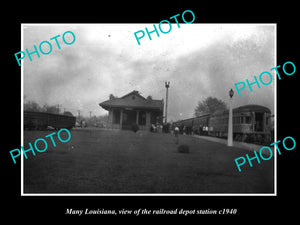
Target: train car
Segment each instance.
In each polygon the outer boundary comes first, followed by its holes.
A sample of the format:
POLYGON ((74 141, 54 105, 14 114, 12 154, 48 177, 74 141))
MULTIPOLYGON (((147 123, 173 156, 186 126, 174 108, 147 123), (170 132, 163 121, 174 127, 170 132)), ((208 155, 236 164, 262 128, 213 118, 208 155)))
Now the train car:
POLYGON ((70 129, 75 126, 76 119, 77 118, 71 115, 64 115, 49 113, 44 112, 40 112, 24 111, 24 129, 35 130, 43 130, 47 129, 48 126, 58 129, 65 128, 70 129))
MULTIPOLYGON (((266 107, 258 105, 246 105, 233 109, 233 136, 234 140, 239 141, 243 141, 260 144, 266 143, 271 140, 271 111, 266 107)), ((209 125, 209 135, 221 137, 227 137, 229 112, 227 109, 226 111, 220 112, 215 113, 210 116, 209 125)))
POLYGON ((175 122, 174 124, 173 122, 173 126, 177 126, 179 129, 179 134, 190 134, 192 133, 192 129, 193 121, 194 118, 189 118, 191 119, 187 119, 175 122))
POLYGON ((179 133, 182 134, 182 133, 189 134, 195 134, 204 135, 208 133, 208 127, 209 115, 202 115, 204 116, 200 116, 193 118, 187 119, 179 121, 173 123, 173 126, 175 126, 179 127, 179 133))
MULTIPOLYGON (((266 107, 258 105, 246 105, 233 109, 233 136, 234 140, 239 141, 261 144, 268 144, 271 140, 272 134, 271 111, 266 107)), ((209 115, 205 115, 188 119, 175 122, 174 125, 179 127, 182 130, 181 133, 192 134, 207 135, 219 137, 227 137, 229 112, 228 109, 224 111, 219 111, 215 113, 209 115)))
POLYGON ((193 122, 192 129, 194 134, 205 135, 209 134, 208 133, 208 129, 209 121, 210 116, 208 115, 203 115, 201 116, 200 116, 193 118, 193 122))

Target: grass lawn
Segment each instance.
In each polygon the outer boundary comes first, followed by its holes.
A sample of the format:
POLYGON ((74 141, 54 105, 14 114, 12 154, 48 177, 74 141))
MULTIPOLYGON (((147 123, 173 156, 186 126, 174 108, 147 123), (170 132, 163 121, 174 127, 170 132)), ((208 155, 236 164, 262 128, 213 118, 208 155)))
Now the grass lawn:
MULTIPOLYGON (((68 143, 62 143, 55 137, 56 147, 53 147, 50 138, 46 138, 49 148, 43 153, 36 152, 36 156, 30 155, 28 159, 24 161, 24 193, 273 193, 274 189, 273 184, 273 160, 265 161, 261 160, 259 165, 256 160, 252 160, 253 168, 246 164, 241 167, 242 172, 238 172, 234 159, 247 153, 252 156, 253 152, 216 143, 189 136, 179 136, 179 144, 187 144, 190 148, 190 153, 178 153, 174 137, 170 134, 160 134, 140 131, 136 133, 130 131, 108 130, 93 129, 71 130, 72 136, 68 143)), ((34 143, 35 139, 44 137, 54 131, 24 131, 24 148, 28 149, 28 142, 34 143)))

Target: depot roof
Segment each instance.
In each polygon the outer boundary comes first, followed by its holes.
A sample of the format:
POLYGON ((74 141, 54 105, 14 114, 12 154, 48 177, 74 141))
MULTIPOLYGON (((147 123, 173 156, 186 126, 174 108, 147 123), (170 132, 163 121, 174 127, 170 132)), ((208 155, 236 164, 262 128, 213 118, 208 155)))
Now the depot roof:
POLYGON ((146 109, 159 110, 163 110, 163 100, 154 100, 151 98, 145 98, 141 95, 140 95, 138 91, 135 90, 119 98, 112 95, 111 94, 110 99, 105 101, 101 103, 99 103, 100 106, 107 110, 111 108, 125 108, 146 109))

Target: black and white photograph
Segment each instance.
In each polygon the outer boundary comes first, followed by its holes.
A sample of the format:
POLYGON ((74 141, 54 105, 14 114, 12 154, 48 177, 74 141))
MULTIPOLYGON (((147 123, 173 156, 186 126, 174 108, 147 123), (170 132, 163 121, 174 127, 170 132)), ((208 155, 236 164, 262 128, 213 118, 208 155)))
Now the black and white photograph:
MULTIPOLYGON (((21 23, 22 48, 16 58, 16 66, 21 63, 22 81, 21 105, 22 122, 21 126, 22 142, 27 157, 21 157, 21 194, 25 196, 36 195, 172 195, 189 196, 250 195, 276 196, 276 156, 273 144, 276 137, 276 86, 277 78, 276 70, 271 68, 277 67, 277 27, 275 23, 186 23, 178 17, 179 24, 173 21, 161 23, 78 23, 59 24, 21 23), (259 150, 264 146, 269 146, 263 151, 259 150)), ((294 67, 288 63, 285 70, 290 73, 294 67)), ((191 20, 186 12, 186 21, 191 20)))
POLYGON ((127 220, 165 221, 188 224, 190 220, 202 224, 236 222, 271 223, 282 219, 294 221, 299 213, 296 201, 298 191, 297 176, 299 169, 297 145, 298 124, 297 107, 297 6, 291 2, 272 3, 266 2, 194 2, 185 6, 179 3, 129 2, 84 2, 40 2, 8 3, 2 18, 3 79, 2 84, 2 156, 4 168, 3 193, 5 197, 3 210, 4 220, 20 218, 33 224, 41 222, 99 224, 121 219, 122 224, 127 220))

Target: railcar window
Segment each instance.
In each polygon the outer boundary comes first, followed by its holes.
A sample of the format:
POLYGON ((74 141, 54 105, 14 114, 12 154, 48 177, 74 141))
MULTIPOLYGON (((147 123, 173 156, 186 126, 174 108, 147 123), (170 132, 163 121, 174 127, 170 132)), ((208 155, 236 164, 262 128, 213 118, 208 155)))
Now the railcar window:
POLYGON ((235 124, 239 124, 240 122, 240 117, 234 117, 233 120, 234 125, 235 124))
POLYGON ((249 116, 244 117, 246 118, 246 122, 247 124, 251 124, 251 117, 249 116))
POLYGON ((249 116, 244 116, 242 117, 241 118, 241 123, 244 124, 251 124, 251 117, 249 116))

